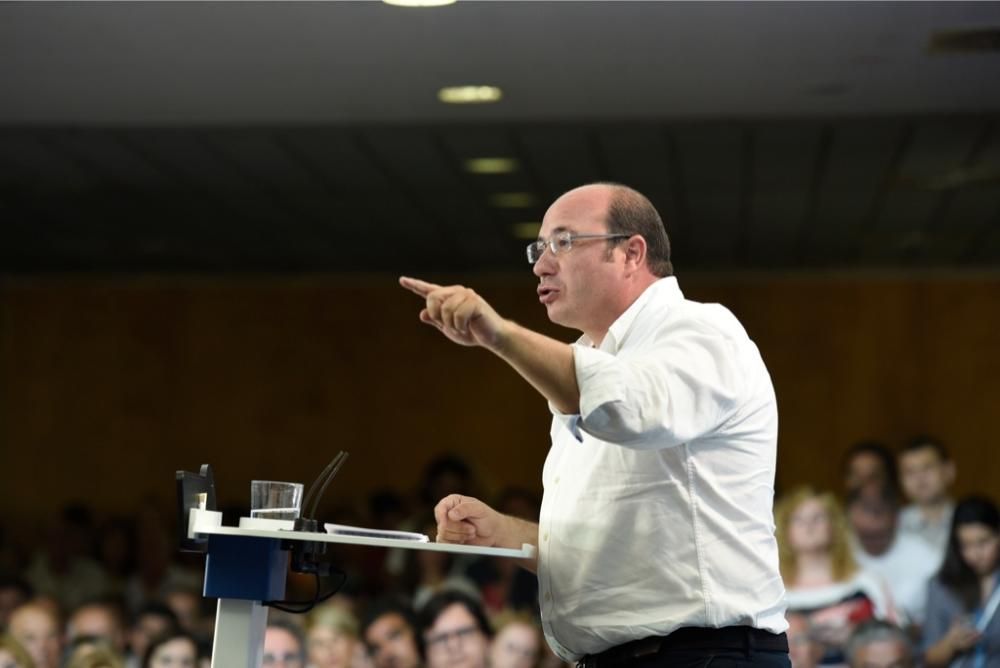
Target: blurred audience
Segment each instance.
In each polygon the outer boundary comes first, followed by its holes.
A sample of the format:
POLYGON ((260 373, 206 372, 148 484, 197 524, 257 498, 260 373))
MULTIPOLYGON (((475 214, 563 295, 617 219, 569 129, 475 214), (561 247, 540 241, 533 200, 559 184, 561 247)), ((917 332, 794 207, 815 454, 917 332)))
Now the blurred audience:
POLYGON ((1000 616, 996 613, 1000 602, 1000 515, 993 500, 979 496, 971 496, 960 501, 955 508, 944 563, 929 587, 924 635, 925 659, 928 667, 956 665, 975 667, 1000 665, 1000 616))
POLYGON ((198 644, 195 637, 184 631, 173 629, 151 639, 142 656, 142 668, 195 668, 198 660, 198 644))
POLYGON ((262 664, 263 668, 300 668, 306 665, 306 641, 301 629, 294 623, 282 620, 268 621, 265 634, 262 664))
POLYGON ((362 622, 362 638, 375 668, 417 668, 422 662, 423 646, 417 628, 417 621, 412 609, 406 601, 396 595, 377 600, 370 606, 362 622))
POLYGON ((943 557, 946 550, 954 503, 949 494, 949 489, 955 478, 956 468, 943 444, 939 441, 927 436, 919 436, 910 440, 901 448, 898 457, 901 488, 910 504, 901 510, 899 520, 899 531, 925 540, 943 557))
POLYGON ((533 617, 524 612, 504 611, 494 617, 492 621, 494 636, 490 645, 488 665, 492 668, 538 668, 543 652, 544 640, 540 627, 533 617))
POLYGON ((923 622, 927 583, 941 563, 940 555, 923 540, 897 531, 898 523, 899 500, 894 487, 887 485, 867 485, 853 490, 848 498, 847 513, 855 540, 853 555, 863 569, 880 577, 887 583, 895 604, 905 617, 906 624, 918 627, 923 622))
POLYGON ((18 641, 8 634, 0 634, 0 668, 34 668, 35 664, 28 652, 18 641))
POLYGON ((869 486, 883 486, 887 485, 895 489, 897 482, 896 458, 890 449, 885 444, 875 441, 864 441, 851 446, 843 456, 843 471, 844 479, 843 488, 845 497, 858 488, 869 486))
POLYGON ((848 655, 850 668, 913 668, 915 664, 914 650, 907 634, 897 626, 888 622, 873 620, 858 627, 848 641, 848 655))
POLYGON ((33 591, 30 585, 23 578, 7 576, 0 576, 0 631, 7 629, 11 613, 18 607, 28 602, 33 597, 33 591))
POLYGON ((444 591, 431 598, 418 614, 418 624, 425 648, 425 661, 427 668, 487 668, 489 647, 492 637, 492 629, 483 609, 477 600, 459 591, 444 591))
POLYGON ((308 618, 306 641, 308 662, 311 668, 363 668, 367 664, 366 655, 359 640, 359 624, 353 614, 340 605, 326 604, 312 611, 308 618))
POLYGON ((776 535, 778 541, 780 566, 787 593, 788 611, 800 615, 810 641, 823 649, 818 662, 824 665, 843 665, 846 642, 855 626, 873 618, 895 618, 895 612, 885 583, 878 577, 860 568, 853 557, 847 522, 836 498, 831 493, 820 493, 808 487, 801 487, 783 496, 775 506, 776 535))
POLYGON ((62 651, 62 642, 63 636, 60 619, 50 606, 34 602, 23 605, 14 610, 11 615, 8 628, 9 634, 27 650, 37 668, 58 668, 62 651))
POLYGON ((126 644, 125 626, 121 609, 113 602, 106 600, 95 600, 81 604, 71 613, 67 621, 66 630, 66 637, 68 642, 72 643, 78 638, 94 638, 103 640, 118 654, 124 655, 126 644))
POLYGON ((789 645, 789 655, 792 668, 817 668, 826 650, 823 644, 815 639, 811 631, 809 618, 805 613, 789 612, 786 616, 789 627, 786 633, 789 645))
POLYGON ((173 611, 163 603, 150 602, 137 612, 128 631, 128 639, 129 653, 126 661, 130 668, 134 668, 140 665, 152 641, 157 638, 175 633, 180 630, 177 618, 173 611))
MULTIPOLYGON (((834 495, 801 486, 780 497, 775 507, 776 534, 787 593, 790 655, 793 668, 824 666, 904 667, 916 664, 908 638, 921 648, 927 666, 1000 667, 1000 587, 1000 525, 993 500, 972 496, 955 505, 950 495, 956 467, 941 442, 923 435, 903 444, 896 455, 872 440, 854 445, 843 457, 846 512, 834 495), (901 492, 909 505, 900 511, 901 492)), ((184 559, 177 554, 171 525, 155 501, 144 500, 133 516, 96 517, 84 504, 68 505, 45 532, 44 547, 5 543, 6 569, 0 576, 0 633, 0 668, 210 668, 216 602, 200 595, 204 558, 184 559)), ((339 594, 304 617, 270 611, 263 657, 266 667, 325 668, 566 668, 546 646, 539 624, 537 578, 515 560, 418 550, 386 550, 339 546, 328 555, 349 575, 339 594)), ((331 521, 436 534, 432 510, 439 498, 451 492, 477 494, 472 468, 461 458, 447 453, 430 461, 413 495, 383 488, 368 499, 367 515, 351 502, 322 512, 331 521)), ((534 492, 514 487, 503 490, 493 504, 505 514, 537 521, 539 501, 534 492)), ((312 577, 290 576, 289 598, 312 592, 312 577)))

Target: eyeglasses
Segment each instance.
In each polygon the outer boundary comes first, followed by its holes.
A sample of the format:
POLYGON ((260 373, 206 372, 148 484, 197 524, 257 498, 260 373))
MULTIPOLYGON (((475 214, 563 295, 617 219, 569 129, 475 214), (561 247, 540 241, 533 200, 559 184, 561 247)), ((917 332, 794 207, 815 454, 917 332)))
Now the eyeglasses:
POLYGON ((572 249, 574 241, 581 239, 625 239, 630 235, 620 234, 577 234, 567 231, 554 233, 548 240, 539 239, 527 245, 527 258, 530 264, 535 264, 541 257, 547 247, 554 254, 564 253, 572 249))
POLYGON ((436 647, 444 647, 448 646, 450 640, 455 639, 461 641, 472 636, 480 631, 479 626, 471 625, 456 629, 452 631, 438 633, 425 636, 425 644, 428 649, 436 647))

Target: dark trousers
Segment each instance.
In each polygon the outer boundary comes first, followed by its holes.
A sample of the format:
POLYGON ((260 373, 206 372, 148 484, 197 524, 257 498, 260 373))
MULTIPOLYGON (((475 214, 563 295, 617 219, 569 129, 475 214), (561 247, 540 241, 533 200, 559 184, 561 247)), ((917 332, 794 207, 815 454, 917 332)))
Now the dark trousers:
POLYGON ((721 629, 697 628, 684 628, 662 638, 648 638, 624 644, 596 655, 587 655, 578 664, 578 668, 702 668, 710 666, 717 668, 790 668, 790 662, 785 634, 776 635, 747 627, 728 627, 721 629))
POLYGON ((662 668, 666 667, 681 668, 755 668, 791 668, 788 652, 783 652, 760 650, 702 649, 700 650, 668 650, 651 656, 637 658, 628 664, 628 668, 662 668))

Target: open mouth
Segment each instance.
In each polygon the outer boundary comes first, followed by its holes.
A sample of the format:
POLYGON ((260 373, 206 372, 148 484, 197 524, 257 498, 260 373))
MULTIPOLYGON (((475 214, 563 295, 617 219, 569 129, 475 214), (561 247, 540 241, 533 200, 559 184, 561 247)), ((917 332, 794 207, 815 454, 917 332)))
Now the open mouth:
POLYGON ((543 304, 550 304, 557 296, 559 291, 555 288, 551 286, 544 285, 538 287, 537 292, 539 296, 539 301, 543 304))

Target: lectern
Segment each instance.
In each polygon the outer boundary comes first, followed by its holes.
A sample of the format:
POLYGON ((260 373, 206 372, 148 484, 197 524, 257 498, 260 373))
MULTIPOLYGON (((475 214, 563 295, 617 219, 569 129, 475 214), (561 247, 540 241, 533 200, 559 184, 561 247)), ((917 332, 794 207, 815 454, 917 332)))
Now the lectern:
POLYGON ((525 543, 520 549, 480 547, 379 537, 375 531, 369 536, 294 530, 295 521, 242 518, 238 527, 222 525, 222 513, 215 510, 214 480, 210 466, 203 465, 200 474, 179 471, 177 475, 179 512, 182 520, 180 541, 182 548, 206 553, 204 596, 218 599, 212 661, 212 668, 257 668, 261 666, 268 609, 264 602, 284 600, 291 552, 304 546, 331 543, 436 551, 527 559, 534 556, 534 546, 525 543))

